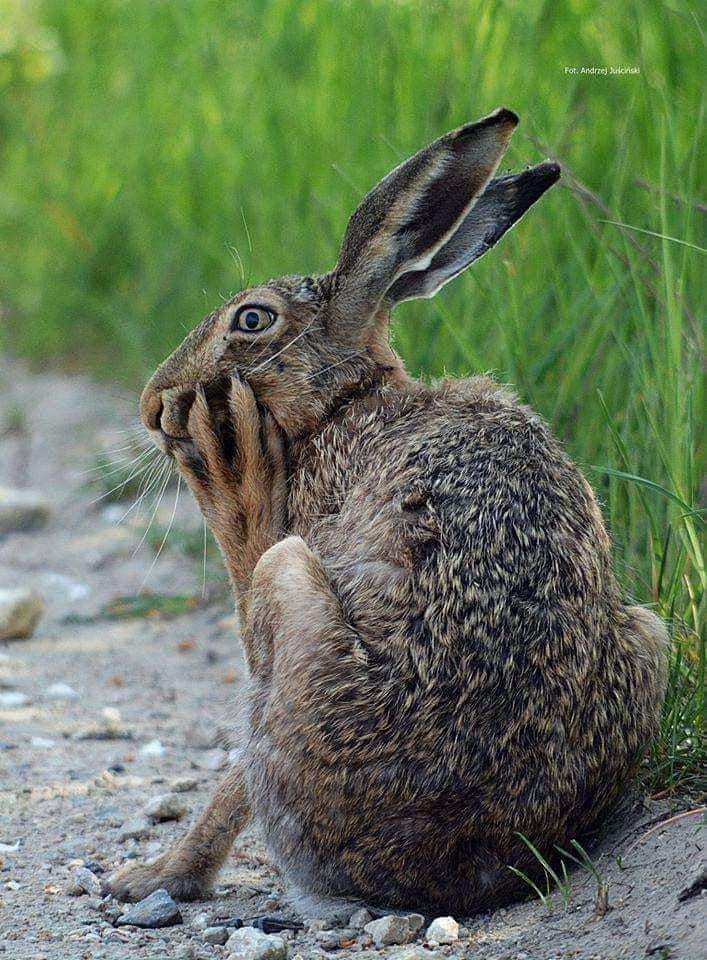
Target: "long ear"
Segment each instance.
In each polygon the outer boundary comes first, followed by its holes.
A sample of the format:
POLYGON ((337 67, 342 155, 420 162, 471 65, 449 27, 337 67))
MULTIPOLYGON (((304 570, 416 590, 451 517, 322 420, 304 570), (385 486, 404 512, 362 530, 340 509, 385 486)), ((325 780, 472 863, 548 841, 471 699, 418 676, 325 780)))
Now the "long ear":
POLYGON ((421 271, 429 267, 437 251, 451 238, 494 173, 519 118, 510 110, 500 108, 478 122, 460 127, 435 141, 389 173, 363 200, 349 221, 334 275, 335 281, 331 309, 331 323, 338 331, 355 337, 375 314, 386 293, 402 274, 421 271))
POLYGON ((390 308, 397 303, 413 298, 433 296, 442 286, 461 272, 493 246, 523 215, 526 211, 560 177, 560 167, 555 163, 546 161, 521 173, 502 176, 491 181, 452 235, 439 249, 426 268, 402 274, 387 291, 385 297, 386 306, 390 308))

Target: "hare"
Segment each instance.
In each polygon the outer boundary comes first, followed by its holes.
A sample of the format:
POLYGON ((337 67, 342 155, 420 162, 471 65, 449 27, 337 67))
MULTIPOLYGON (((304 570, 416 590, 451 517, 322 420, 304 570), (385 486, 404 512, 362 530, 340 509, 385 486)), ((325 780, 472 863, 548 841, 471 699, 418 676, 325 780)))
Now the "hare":
POLYGON ((520 891, 511 866, 533 872, 525 837, 545 853, 590 829, 618 796, 655 732, 666 681, 664 625, 653 613, 623 604, 611 568, 609 541, 592 490, 538 416, 486 376, 427 385, 410 378, 388 340, 389 312, 402 300, 431 296, 495 244, 560 175, 558 165, 547 161, 517 174, 493 176, 519 118, 502 107, 482 119, 449 132, 394 169, 365 197, 348 223, 336 267, 320 277, 285 277, 241 292, 208 316, 155 372, 141 397, 141 416, 155 443, 177 463, 220 546, 235 594, 250 682, 246 746, 188 836, 154 863, 121 870, 107 881, 118 898, 138 899, 161 887, 180 900, 205 897, 239 830, 256 817, 274 859, 303 890, 380 904, 464 915, 508 901, 520 891))

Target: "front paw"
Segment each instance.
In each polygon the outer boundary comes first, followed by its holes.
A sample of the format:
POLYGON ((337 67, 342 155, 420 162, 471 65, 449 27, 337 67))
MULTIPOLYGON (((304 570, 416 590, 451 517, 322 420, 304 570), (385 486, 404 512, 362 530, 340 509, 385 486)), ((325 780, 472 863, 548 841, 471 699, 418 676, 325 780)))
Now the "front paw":
POLYGON ((189 438, 175 441, 171 448, 181 474, 186 480, 216 538, 222 546, 231 545, 235 536, 241 540, 256 522, 269 528, 273 520, 277 527, 283 523, 286 494, 286 457, 283 437, 271 414, 266 409, 260 409, 251 387, 235 376, 230 378, 217 402, 202 387, 198 388, 188 416, 187 427, 189 438))
POLYGON ((158 889, 165 889, 176 901, 193 901, 207 898, 209 894, 209 885, 204 879, 179 869, 179 862, 167 857, 162 857, 154 863, 145 865, 130 864, 114 873, 103 882, 103 894, 110 894, 120 901, 140 901, 158 889))
POLYGON ((234 490, 239 480, 241 460, 250 458, 259 427, 257 403, 250 387, 234 376, 219 386, 219 391, 199 385, 196 389, 186 422, 187 437, 174 440, 171 449, 180 471, 200 502, 214 504, 220 501, 224 493, 234 490), (234 406, 234 400, 240 401, 234 406))

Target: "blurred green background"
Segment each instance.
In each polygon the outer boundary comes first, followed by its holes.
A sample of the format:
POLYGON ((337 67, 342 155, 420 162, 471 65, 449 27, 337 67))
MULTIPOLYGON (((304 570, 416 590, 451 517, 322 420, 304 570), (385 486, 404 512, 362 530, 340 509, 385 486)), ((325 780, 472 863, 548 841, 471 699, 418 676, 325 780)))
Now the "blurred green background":
POLYGON ((671 783, 694 772, 704 706, 704 571, 698 494, 704 463, 700 438, 705 209, 702 200, 704 36, 696 4, 594 0, 423 0, 178 0, 0 0, 0 297, 4 347, 27 357, 138 384, 204 313, 244 284, 282 273, 318 272, 332 267, 348 216, 363 193, 393 165, 442 132, 505 103, 522 117, 504 165, 516 168, 551 155, 564 164, 564 179, 496 249, 430 302, 403 305, 395 315, 394 342, 413 372, 433 376, 491 370, 543 414, 590 476, 605 505, 626 594, 653 605, 674 624, 671 692, 653 769, 657 783, 671 783), (566 72, 584 66, 639 68, 639 74, 599 77, 566 72))

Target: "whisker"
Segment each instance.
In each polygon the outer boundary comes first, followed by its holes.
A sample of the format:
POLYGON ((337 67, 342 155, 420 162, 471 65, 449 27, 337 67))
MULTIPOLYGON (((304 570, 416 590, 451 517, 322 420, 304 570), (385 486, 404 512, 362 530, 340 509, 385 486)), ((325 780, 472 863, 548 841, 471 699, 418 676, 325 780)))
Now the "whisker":
POLYGON ((99 502, 115 492, 125 487, 137 477, 144 473, 150 466, 150 462, 149 461, 133 471, 131 474, 109 490, 100 495, 89 502, 88 506, 91 506, 99 502))
POLYGON ((307 327, 291 340, 287 344, 261 364, 252 369, 247 372, 248 376, 252 375, 265 367, 290 348, 300 339, 309 332, 314 322, 313 320, 307 327))
POLYGON ((181 489, 181 476, 178 474, 178 479, 177 486, 173 508, 167 528, 154 558, 139 588, 138 593, 142 593, 143 589, 159 558, 167 540, 173 524, 175 517, 181 489))
POLYGON ((108 477, 120 471, 126 471, 133 464, 143 460, 153 451, 146 449, 128 461, 128 455, 118 458, 111 457, 108 464, 95 466, 91 468, 81 472, 80 476, 86 476, 96 473, 101 473, 102 476, 108 477))
POLYGON ((114 435, 128 434, 143 435, 144 437, 145 429, 140 420, 136 420, 135 422, 123 427, 112 427, 107 433, 114 435))
POLYGON ((206 596, 206 576, 207 554, 207 528, 205 520, 202 514, 203 538, 203 554, 202 577, 202 585, 201 596, 204 600, 206 596))
POLYGON ((362 357, 363 355, 360 351, 356 351, 348 356, 330 365, 315 371, 303 379, 302 383, 307 383, 311 380, 357 357, 362 357))
POLYGON ((152 465, 152 469, 142 479, 139 486, 137 496, 133 503, 121 517, 116 521, 116 525, 121 524, 134 509, 139 506, 142 502, 156 486, 159 481, 158 479, 163 465, 159 457, 152 465))
POLYGON ((147 537, 160 505, 169 482, 171 474, 171 465, 166 463, 160 476, 160 480, 161 486, 158 492, 155 505, 146 528, 137 546, 133 552, 132 557, 134 558, 144 543, 147 537))
POLYGON ((243 262, 237 247, 231 244, 227 244, 227 248, 239 270, 241 279, 241 286, 246 287, 245 278, 245 271, 243 262))
POLYGON ((99 451, 99 455, 111 456, 109 455, 120 453, 124 451, 134 449, 138 445, 137 438, 128 440, 128 437, 123 437, 117 442, 121 445, 114 445, 103 448, 99 451))
POLYGON ((253 251, 253 246, 250 232, 248 227, 244 209, 241 205, 241 215, 245 230, 250 254, 252 255, 253 251))

